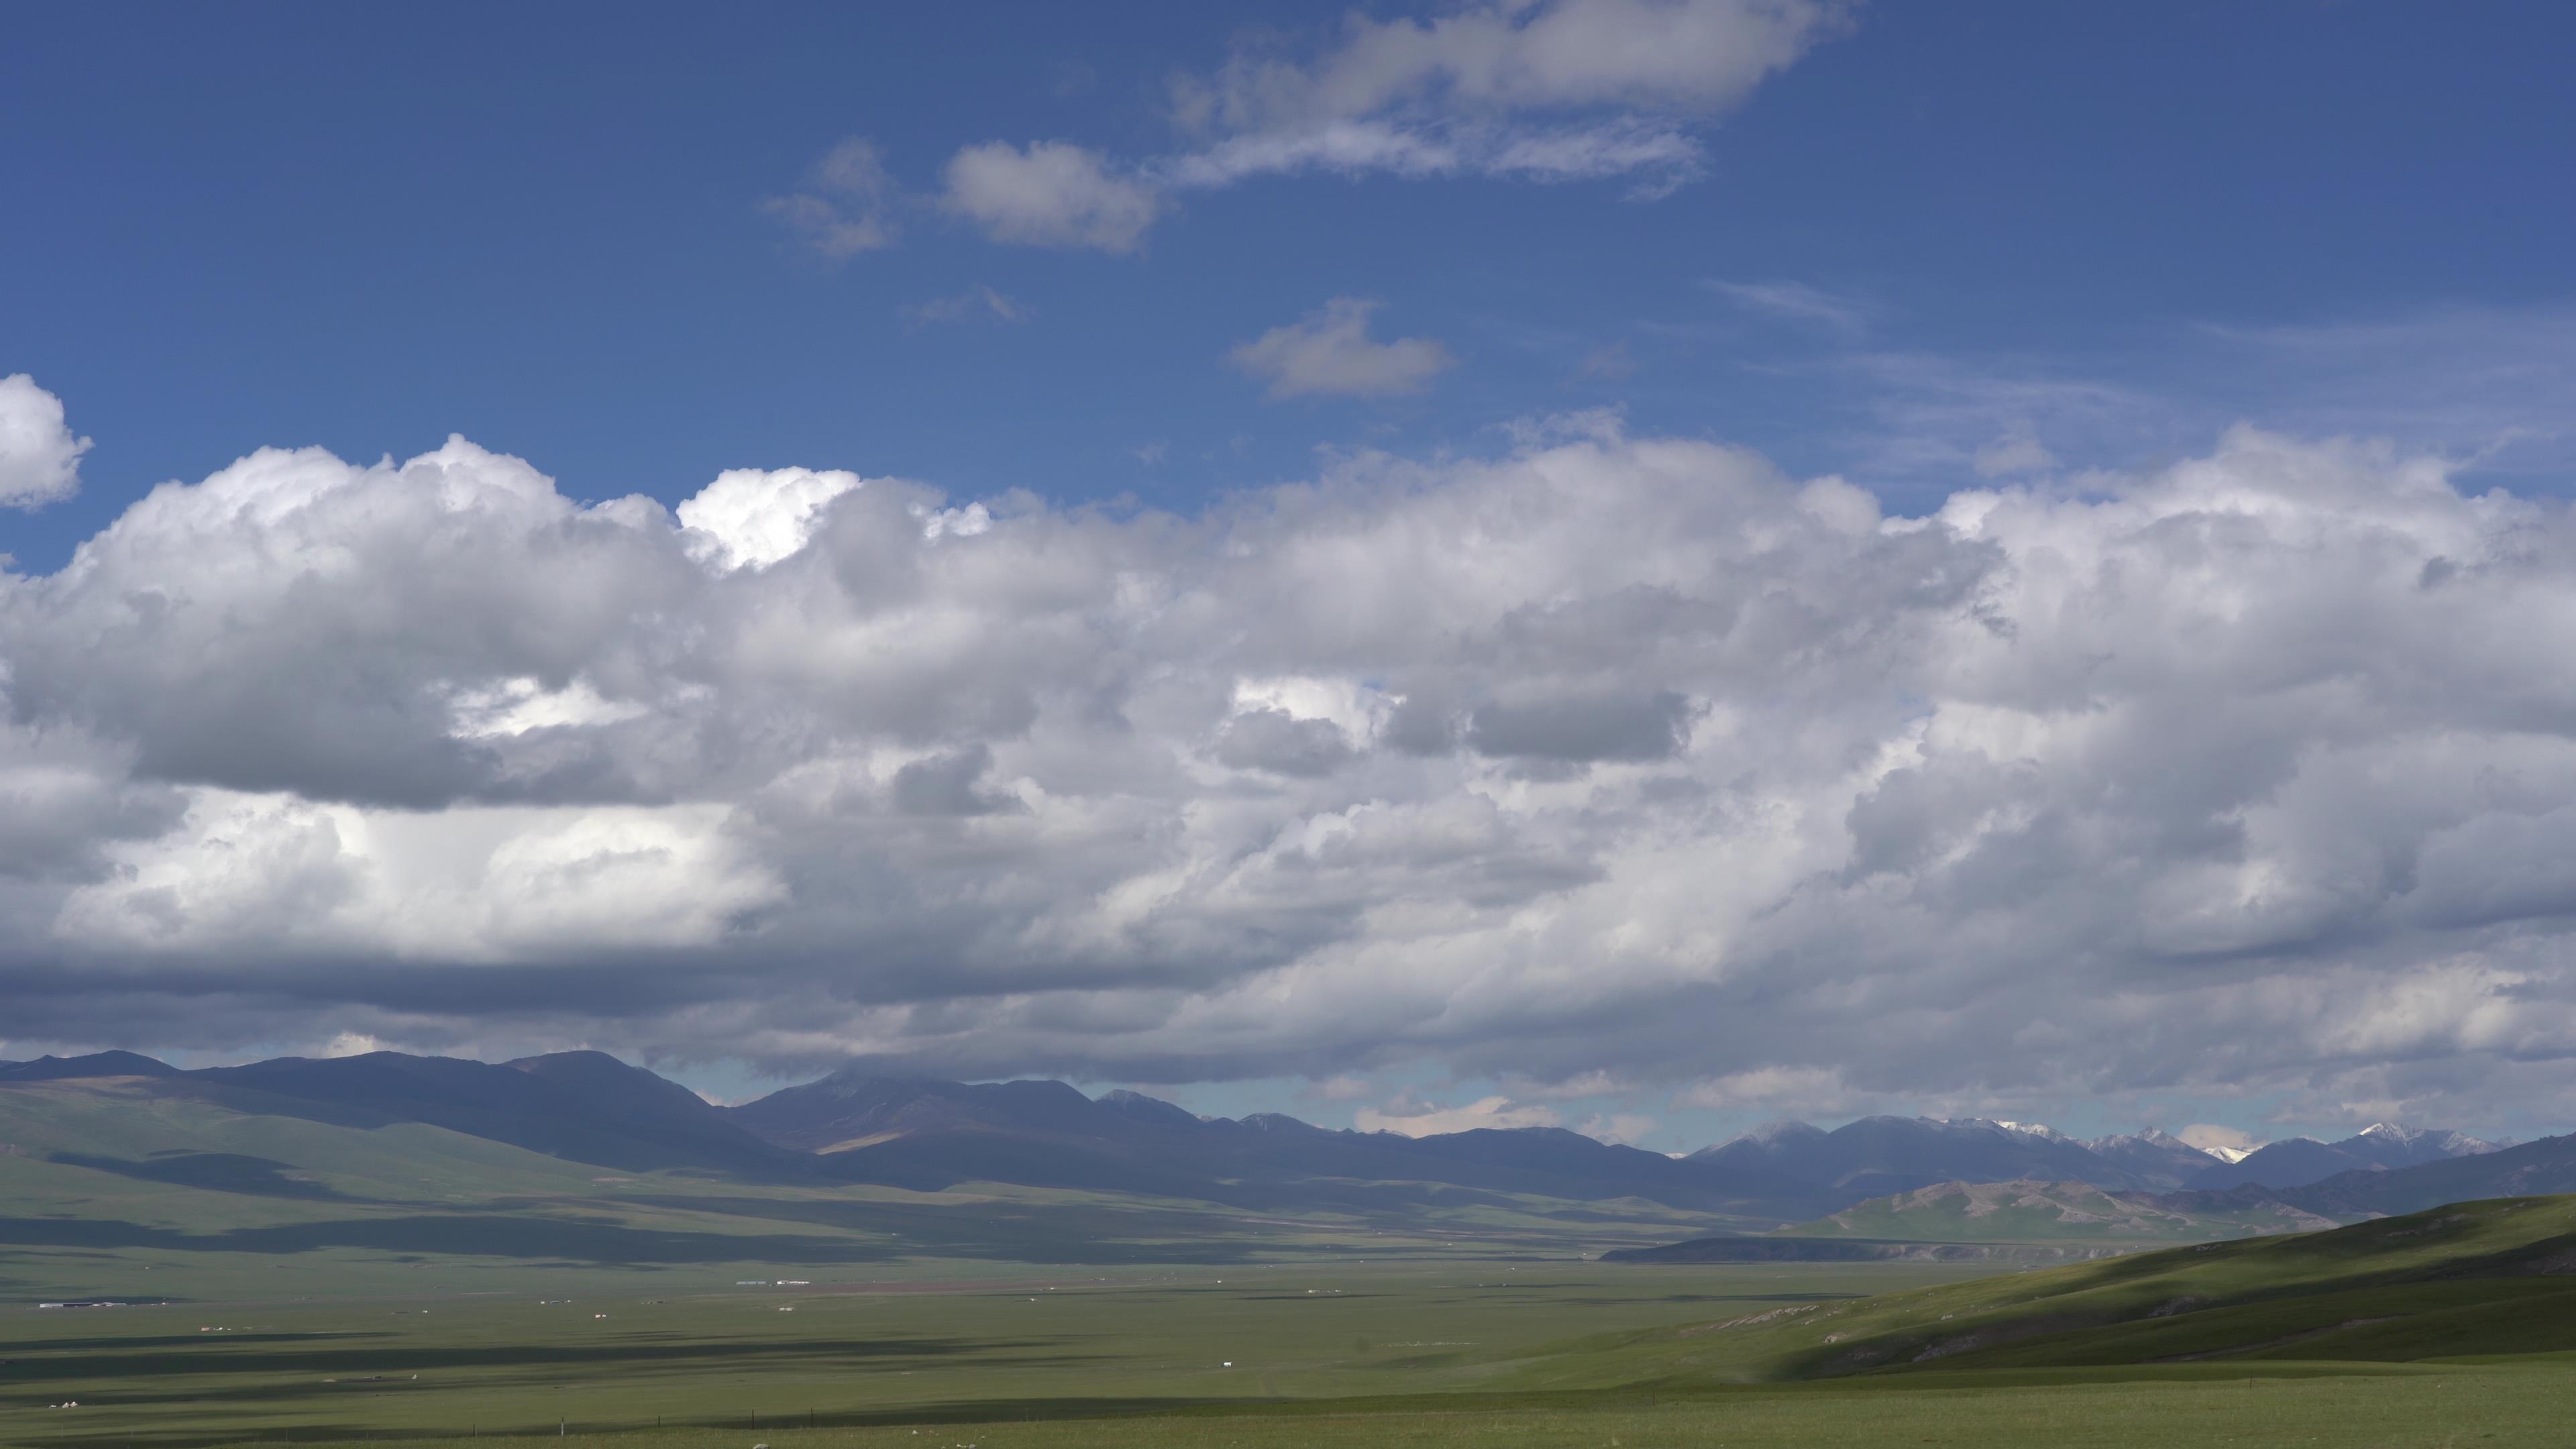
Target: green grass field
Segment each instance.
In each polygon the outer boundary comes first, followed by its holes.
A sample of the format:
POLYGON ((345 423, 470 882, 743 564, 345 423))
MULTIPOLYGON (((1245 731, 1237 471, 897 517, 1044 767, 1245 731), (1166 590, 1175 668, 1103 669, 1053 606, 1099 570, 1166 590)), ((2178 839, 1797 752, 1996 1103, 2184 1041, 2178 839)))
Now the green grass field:
POLYGON ((1592 1261, 1598 1249, 1709 1230, 1650 1204, 1433 1197, 1404 1218, 1318 1212, 1261 1216, 1204 1203, 985 1186, 934 1193, 611 1173, 412 1123, 365 1130, 69 1085, 0 1096, 0 1445, 158 1447, 530 1436, 656 1446, 1031 1445, 2561 1444, 2576 1407, 2576 1197, 2470 1204, 2318 1234, 2206 1244, 2041 1271, 1998 1261, 1651 1265, 1592 1261), (70 1298, 117 1298, 121 1308, 39 1308, 70 1298))
POLYGON ((1643 1273, 1581 1263, 1455 1262, 999 1273, 993 1266, 921 1264, 887 1279, 756 1290, 624 1271, 555 1272, 522 1291, 457 1284, 447 1293, 302 1301, 291 1298, 115 1309, 14 1311, 0 1322, 0 1442, 207 1442, 270 1434, 499 1431, 751 1421, 959 1418, 1091 1415, 1151 1407, 1513 1391, 1526 1364, 1570 1336, 1677 1323, 1961 1278, 1961 1270, 1911 1265, 1643 1273))
POLYGON ((1441 1266, 1393 1271, 1366 1294, 1305 1293, 1307 1274, 1094 1284, 903 1285, 901 1291, 775 1290, 641 1304, 438 1301, 284 1306, 216 1335, 170 1319, 179 1309, 92 1311, 81 1335, 28 1340, 26 1315, 13 1315, 0 1443, 35 1445, 354 1441, 455 1435, 568 1434, 634 1446, 1026 1445, 2135 1443, 2360 1444, 2559 1443, 2576 1403, 2576 1362, 2550 1355, 2510 1362, 2373 1365, 2300 1361, 1925 1374, 1785 1385, 1666 1381, 1550 1390, 1530 1387, 1556 1359, 1547 1330, 1646 1319, 1705 1321, 1711 1309, 1765 1311, 1784 1283, 1811 1297, 1836 1285, 1708 1270, 1638 1279, 1591 1268, 1484 1287, 1441 1266), (29 1391, 80 1400, 74 1411, 28 1406, 29 1391))

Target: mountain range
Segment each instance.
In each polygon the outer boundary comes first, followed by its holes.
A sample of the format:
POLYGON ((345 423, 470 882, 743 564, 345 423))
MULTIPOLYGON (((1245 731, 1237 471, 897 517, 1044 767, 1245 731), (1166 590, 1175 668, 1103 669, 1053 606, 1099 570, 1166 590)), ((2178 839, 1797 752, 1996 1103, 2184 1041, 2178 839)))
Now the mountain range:
MULTIPOLYGON (((2339 1143, 2277 1142, 2232 1164, 2157 1131, 2082 1141, 2040 1126, 1982 1120, 1868 1117, 1828 1131, 1801 1122, 1778 1122, 1677 1159, 1555 1128, 1480 1129, 1420 1137, 1321 1128, 1277 1113, 1215 1119, 1140 1093, 1114 1090, 1095 1098, 1059 1081, 967 1083, 889 1079, 849 1070, 733 1107, 714 1106, 678 1084, 599 1052, 564 1052, 496 1064, 389 1052, 182 1071, 146 1056, 117 1052, 0 1065, 0 1086, 91 1077, 131 1078, 156 1094, 196 1098, 239 1111, 356 1125, 412 1121, 614 1171, 695 1174, 763 1181, 868 1184, 924 1191, 981 1183, 1184 1198, 1235 1206, 1388 1211, 1436 1201, 1451 1207, 1480 1195, 1596 1203, 1629 1198, 1762 1229, 1823 1218, 1878 1198, 1956 1183, 2069 1183, 2109 1193, 2236 1192, 2254 1184, 2301 1211, 2336 1217, 2395 1210, 2367 1205, 2405 1192, 2402 1178, 2429 1168, 2457 1168, 2443 1181, 2480 1181, 2479 1160, 2510 1176, 2520 1159, 2464 1135, 2378 1126, 2339 1143)), ((2547 1177, 2555 1148, 2521 1166, 2547 1177)))
POLYGON ((2195 1173, 2183 1185, 2188 1188, 2220 1190, 2253 1183, 2276 1189, 2305 1186, 2345 1172, 2413 1167, 2460 1157, 2490 1153, 2512 1144, 2484 1141, 2457 1132, 2412 1129, 2380 1122, 2349 1138, 2330 1143, 2303 1137, 2271 1143, 2230 1161, 2195 1173))

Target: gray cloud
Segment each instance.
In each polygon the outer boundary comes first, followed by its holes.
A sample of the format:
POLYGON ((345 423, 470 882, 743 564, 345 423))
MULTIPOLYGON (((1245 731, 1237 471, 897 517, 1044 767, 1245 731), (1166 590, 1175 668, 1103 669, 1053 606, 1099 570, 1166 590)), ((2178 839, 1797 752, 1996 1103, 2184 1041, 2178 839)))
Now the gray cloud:
POLYGON ((1267 382, 1267 395, 1275 399, 1308 395, 1393 396, 1418 392, 1433 378, 1455 366, 1455 359, 1441 343, 1427 338, 1399 338, 1381 342, 1369 336, 1369 322, 1379 302, 1341 296, 1295 323, 1276 327, 1230 351, 1229 360, 1246 372, 1267 382))
POLYGON ((901 234, 893 215, 901 193, 883 163, 882 151, 867 137, 847 137, 833 145, 808 172, 805 189, 764 200, 760 207, 818 254, 833 262, 893 246, 901 234))
POLYGON ((1134 1080, 1360 1071, 1425 1062, 1511 1081, 1671 1088, 1726 1108, 1819 1110, 1873 1096, 2252 1091, 2336 1113, 2358 1101, 2469 1119, 2497 1098, 2575 1105, 2576 691, 2559 657, 2576 619, 2576 530, 2564 506, 2457 489, 2441 460, 2238 429, 2203 456, 2139 475, 1962 490, 1928 518, 1891 518, 1847 483, 1791 480, 1740 449, 1596 430, 1433 465, 1370 455, 1196 516, 1099 514, 1015 496, 962 506, 917 483, 796 469, 729 473, 676 512, 641 498, 579 505, 527 464, 458 442, 399 466, 272 451, 137 502, 55 575, 0 574, 0 1010, 18 1036, 216 1048, 357 1034, 439 1049, 577 1043, 789 1069, 852 1058, 962 1073, 1053 1071, 1134 1080))
POLYGON ((1680 749, 1686 730, 1690 702, 1682 696, 1668 690, 1639 698, 1546 698, 1523 704, 1483 704, 1473 712, 1467 730, 1467 741, 1482 754, 1569 762, 1648 761, 1666 758, 1680 749))
POLYGON ((1480 174, 1548 182, 1632 175, 1642 196, 1660 195, 1700 174, 1703 150, 1676 117, 1726 110, 1839 27, 1846 7, 1828 0, 1541 0, 1537 3, 1464 5, 1427 19, 1349 17, 1336 41, 1312 55, 1242 48, 1212 75, 1175 79, 1174 116, 1203 144, 1163 168, 1178 186, 1218 186, 1265 173, 1313 171, 1417 177, 1480 174))
POLYGON ((1159 192, 1147 182, 1126 174, 1097 152, 1062 141, 1040 141, 1019 148, 1001 141, 966 147, 954 155, 945 169, 939 205, 950 213, 979 225, 996 242, 1095 249, 1117 253, 1135 252, 1165 204, 1159 192))

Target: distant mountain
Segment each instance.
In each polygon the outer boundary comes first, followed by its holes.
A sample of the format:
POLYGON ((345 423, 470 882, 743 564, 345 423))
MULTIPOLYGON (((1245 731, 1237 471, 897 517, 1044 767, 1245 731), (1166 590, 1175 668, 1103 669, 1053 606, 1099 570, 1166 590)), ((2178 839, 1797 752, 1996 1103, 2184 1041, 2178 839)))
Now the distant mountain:
POLYGON ((1816 1195, 1836 1201, 1837 1207, 1946 1182, 2063 1181, 2117 1189, 2171 1188, 2211 1160, 2160 1132, 2084 1143, 2047 1128, 1979 1119, 1952 1120, 1880 1116, 1865 1118, 1829 1132, 1798 1122, 1773 1123, 1692 1155, 1685 1160, 1739 1170, 1759 1170, 1812 1187, 1816 1195))
POLYGON ((176 1083, 239 1090, 433 1125, 567 1159, 627 1171, 697 1169, 764 1177, 812 1175, 811 1159, 769 1144, 736 1125, 688 1089, 599 1052, 572 1052, 495 1065, 471 1060, 377 1052, 340 1058, 288 1058, 180 1074, 176 1083))
POLYGON ((2213 1155, 2159 1130, 2149 1129, 2136 1134, 2112 1136, 2091 1140, 2083 1145, 2106 1162, 2133 1175, 2143 1184, 2159 1187, 2179 1187, 2210 1166, 2213 1155))
POLYGON ((1271 1200, 1386 1207, 1450 1188, 1588 1201, 1631 1196, 1677 1208, 1760 1218, 1811 1215, 1812 1188, 1766 1171, 1689 1163, 1554 1128, 1484 1129, 1421 1138, 1320 1128, 1280 1114, 1203 1119, 1173 1104, 1132 1092, 1112 1092, 1095 1101, 1063 1083, 1040 1081, 976 1084, 888 1079, 847 1071, 728 1110, 731 1120, 774 1145, 822 1154, 832 1178, 933 1190, 971 1180, 1189 1197, 1254 1206, 1271 1200))
POLYGON ((2409 1129, 2382 1123, 2333 1144, 2303 1137, 2272 1143, 2231 1163, 2220 1163, 2195 1174, 2183 1185, 2193 1189, 2223 1189, 2255 1183, 2276 1190, 2300 1187, 2351 1171, 2386 1171, 2493 1152, 2499 1146, 2455 1132, 2409 1129))
POLYGON ((30 1062, 0 1064, 0 1081, 38 1081, 117 1077, 170 1077, 179 1075, 178 1070, 153 1058, 126 1051, 112 1050, 83 1056, 67 1057, 46 1056, 30 1062))
POLYGON ((2282 1200, 2310 1211, 2347 1220, 2370 1216, 2399 1215, 2456 1202, 2496 1198, 2576 1193, 2576 1133, 2401 1168, 2353 1170, 2277 1194, 2282 1200))
POLYGON ((842 1152, 908 1136, 947 1131, 1049 1134, 1118 1137, 1129 1127, 1173 1120, 1137 1105, 1149 1103, 1197 1127, 1198 1119, 1173 1105, 1128 1092, 1115 1107, 1096 1102, 1068 1084, 1051 1081, 1018 1081, 982 1084, 886 1079, 845 1071, 802 1086, 786 1088, 728 1111, 732 1121, 773 1144, 810 1152, 842 1152))
MULTIPOLYGON (((291 1058, 188 1072, 125 1051, 0 1065, 0 1086, 82 1078, 143 1079, 154 1094, 191 1096, 242 1111, 360 1127, 414 1121, 573 1161, 629 1172, 676 1170, 759 1180, 873 1183, 931 1191, 973 1181, 1193 1200, 1249 1209, 1289 1204, 1362 1213, 1535 1198, 1587 1204, 1627 1199, 1758 1228, 1825 1218, 1883 1198, 1949 1184, 2079 1184, 2096 1193, 2227 1192, 2251 1183, 2305 1187, 2359 1169, 2390 1175, 2494 1150, 2462 1135, 2379 1126, 2340 1143, 2279 1142, 2230 1165, 2156 1130, 2084 1141, 2034 1123, 1871 1116, 1832 1130, 1778 1121, 1679 1160, 1556 1128, 1484 1129, 1421 1137, 1320 1128, 1278 1113, 1204 1119, 1170 1102, 1123 1090, 1093 1098, 1060 1081, 968 1083, 882 1078, 852 1069, 730 1109, 709 1105, 683 1086, 599 1052, 552 1053, 499 1064, 388 1052, 324 1059, 291 1058)), ((2376 1203, 2377 1186, 2343 1183, 2317 1202, 2376 1203)), ((2171 1213, 2240 1213, 2245 1203, 2165 1204, 2171 1213)), ((2329 1216, 2391 1210, 2372 1206, 2315 1206, 2300 1199, 2300 1209, 2329 1216)))

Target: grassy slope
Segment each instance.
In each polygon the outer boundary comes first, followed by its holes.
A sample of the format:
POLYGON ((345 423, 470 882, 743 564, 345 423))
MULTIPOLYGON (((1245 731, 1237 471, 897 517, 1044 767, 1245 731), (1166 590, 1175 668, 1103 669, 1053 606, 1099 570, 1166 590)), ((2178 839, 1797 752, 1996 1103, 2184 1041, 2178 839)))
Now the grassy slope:
POLYGON ((1710 1218, 1631 1200, 1582 1203, 1426 1186, 1402 1211, 1326 1210, 1253 1213, 1220 1204, 1089 1191, 967 1184, 934 1193, 871 1185, 743 1183, 694 1172, 617 1173, 414 1122, 318 1121, 245 1098, 231 1105, 159 1092, 147 1083, 92 1079, 0 1088, 0 1291, 130 1294, 178 1291, 100 1270, 98 1254, 127 1251, 204 1261, 209 1254, 345 1252, 396 1261, 455 1258, 608 1264, 792 1263, 819 1269, 941 1257, 1012 1262, 1289 1260, 1361 1249, 1392 1254, 1514 1251, 1566 1256, 1583 1248, 1665 1240, 1716 1226, 1710 1218))
POLYGON ((1712 1323, 1577 1343, 1519 1366, 1519 1381, 1534 1387, 1707 1383, 1843 1376, 1873 1371, 1911 1373, 2277 1360, 2401 1360, 2576 1351, 2576 1258, 2576 1197, 2470 1203, 2313 1234, 2207 1244, 1846 1304, 1818 1302, 1712 1323))
MULTIPOLYGON (((1199 1204, 1032 1191, 754 1187, 675 1175, 621 1176, 421 1126, 358 1127, 130 1099, 96 1083, 1 1094, 1 1294, 166 1295, 193 1305, 78 1314, 0 1309, 0 1442, 190 1445, 276 1434, 319 1436, 718 1420, 766 1412, 760 1438, 778 1446, 948 1441, 905 1429, 778 1432, 778 1417, 811 1405, 825 1423, 975 1421, 977 1444, 1625 1443, 1884 1443, 2038 1442, 2203 1444, 2222 1426, 2262 1442, 2403 1443, 2475 1422, 2505 1443, 2567 1411, 2575 1360, 2531 1356, 2575 1341, 2576 1199, 2478 1204, 2305 1237, 2216 1244, 2057 1270, 1972 1279, 1981 1268, 1886 1264, 1630 1267, 1508 1262, 1536 1245, 1671 1235, 1669 1224, 1547 1203, 1465 1205, 1432 1224, 1256 1216, 1199 1204), (1033 1268, 1087 1232, 1105 1269, 1033 1268), (793 1300, 730 1286, 751 1276, 814 1278, 793 1300), (1195 1405, 1185 1416, 1108 1422, 1086 1416, 1195 1405), (2521 1366, 2462 1367, 2458 1355, 2522 1354, 2521 1366), (218 1185, 156 1179, 173 1159, 218 1185), (2439 1375, 2397 1361, 2451 1358, 2439 1375), (48 1162, 60 1151, 116 1167, 48 1162)), ((641 1443, 748 1443, 730 1429, 641 1443)))
POLYGON ((1057 1419, 1147 1408, 1460 1394, 1510 1387, 1511 1365, 1565 1332, 1688 1321, 1822 1295, 1839 1300, 1958 1277, 1958 1270, 1913 1265, 1694 1272, 1686 1282, 1588 1264, 1349 1262, 1288 1267, 1041 1270, 945 1265, 945 1281, 897 1275, 755 1291, 733 1287, 731 1269, 530 1273, 516 1283, 424 1269, 409 1295, 50 1313, 0 1310, 0 1444, 58 1440, 171 1445, 289 1433, 440 1432, 618 1424, 749 1422, 813 1408, 823 1420, 1057 1419), (84 1405, 71 1413, 42 1407, 67 1397, 84 1405))
POLYGON ((2193 1242, 2310 1230, 2331 1226, 2327 1220, 2274 1205, 2189 1211, 2155 1205, 2138 1196, 2120 1196, 2080 1183, 2015 1182, 1994 1184, 1949 1183, 1868 1201, 1831 1216, 1782 1231, 1772 1236, 1903 1240, 1950 1243, 2032 1243, 2077 1242, 2129 1245, 2193 1242))

